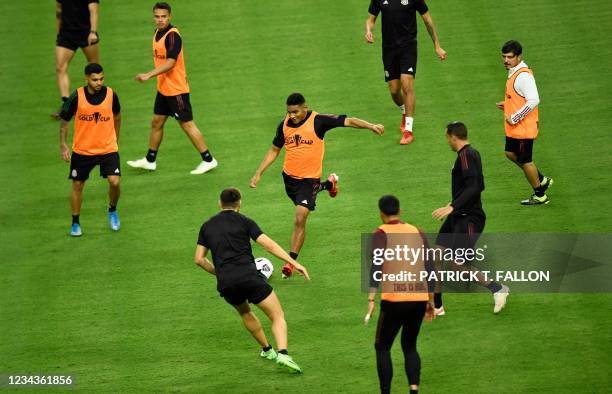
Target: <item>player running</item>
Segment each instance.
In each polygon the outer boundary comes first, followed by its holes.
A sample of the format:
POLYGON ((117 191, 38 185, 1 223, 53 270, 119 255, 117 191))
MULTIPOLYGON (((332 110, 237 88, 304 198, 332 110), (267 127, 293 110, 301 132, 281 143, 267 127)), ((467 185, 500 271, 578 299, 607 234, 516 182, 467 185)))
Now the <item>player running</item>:
POLYGON ((200 230, 195 255, 195 264, 217 277, 217 288, 221 296, 238 311, 246 328, 262 348, 260 355, 264 359, 272 360, 294 372, 301 372, 301 368, 289 355, 287 349, 287 326, 281 305, 275 293, 263 275, 257 271, 250 243, 251 239, 263 246, 267 251, 291 265, 309 281, 309 276, 306 269, 292 258, 274 241, 264 234, 254 221, 239 213, 241 206, 241 195, 238 189, 230 188, 222 191, 220 198, 221 212, 211 218, 203 224, 200 230), (259 320, 251 310, 249 303, 254 304, 264 312, 272 322, 272 331, 276 341, 278 352, 274 350, 268 341, 259 320), (210 249, 214 265, 205 257, 210 249))

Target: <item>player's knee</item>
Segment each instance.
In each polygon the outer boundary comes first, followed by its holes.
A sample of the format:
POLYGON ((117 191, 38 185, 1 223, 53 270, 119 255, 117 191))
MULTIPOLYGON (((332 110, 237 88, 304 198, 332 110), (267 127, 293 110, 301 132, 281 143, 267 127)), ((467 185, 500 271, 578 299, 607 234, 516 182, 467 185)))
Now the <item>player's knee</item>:
POLYGON ((306 226, 307 216, 298 214, 295 219, 295 226, 299 228, 303 228, 306 226))
POLYGON ((73 191, 78 193, 82 193, 84 186, 84 181, 73 181, 72 185, 72 189, 73 191))
POLYGON ((68 69, 68 62, 58 63, 56 65, 56 73, 61 74, 66 73, 68 69))
POLYGON ((387 345, 381 342, 377 341, 376 341, 374 346, 376 351, 378 352, 382 352, 389 351, 390 349, 387 345))
POLYGON ((117 188, 120 186, 120 178, 118 177, 109 177, 108 180, 110 187, 117 188))

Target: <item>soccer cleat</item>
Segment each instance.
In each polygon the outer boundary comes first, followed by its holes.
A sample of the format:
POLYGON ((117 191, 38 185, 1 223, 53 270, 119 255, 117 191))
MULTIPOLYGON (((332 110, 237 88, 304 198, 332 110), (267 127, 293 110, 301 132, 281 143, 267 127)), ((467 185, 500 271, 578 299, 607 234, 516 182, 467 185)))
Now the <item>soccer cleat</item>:
POLYGON ((279 352, 276 359, 276 363, 289 369, 293 372, 299 373, 303 372, 302 371, 298 364, 294 362, 292 358, 288 355, 280 353, 279 352))
POLYGON ((110 225, 111 230, 115 231, 119 231, 120 227, 120 222, 117 211, 113 211, 115 212, 108 212, 109 223, 110 225))
POLYGON ((509 294, 509 289, 506 285, 502 285, 502 289, 501 289, 493 294, 494 300, 495 303, 493 312, 496 314, 500 312, 505 306, 507 302, 507 298, 509 294))
POLYGON ((272 347, 270 350, 266 351, 261 350, 260 357, 269 360, 276 360, 278 354, 277 353, 272 347))
POLYGON ((337 184, 339 180, 339 177, 334 173, 333 173, 329 175, 327 180, 332 183, 332 188, 328 190, 329 194, 331 198, 335 198, 337 196, 338 192, 337 184))
POLYGON ((402 137, 400 141, 400 145, 406 145, 410 144, 414 141, 414 137, 412 132, 404 131, 402 135, 402 137))
POLYGON ((71 227, 70 235, 74 237, 78 237, 82 235, 82 233, 81 228, 79 223, 73 223, 71 227))
POLYGON ((541 183, 541 187, 543 187, 543 190, 544 192, 554 184, 554 180, 552 178, 545 176, 542 182, 541 183))
POLYGON ((445 311, 443 306, 439 307, 441 308, 434 308, 434 314, 436 317, 439 316, 443 316, 445 315, 445 311))
POLYGON ((283 279, 287 279, 290 277, 291 277, 293 271, 293 267, 291 264, 287 263, 282 267, 281 275, 283 279))
POLYGON ((156 169, 156 162, 150 162, 145 158, 143 158, 138 160, 132 161, 127 161, 128 165, 134 168, 139 168, 151 171, 155 171, 156 169))
POLYGON ((541 205, 548 204, 550 201, 546 195, 539 197, 537 195, 533 194, 529 199, 527 199, 520 201, 521 205, 530 205, 528 206, 535 205, 541 205))
POLYGON ((218 166, 218 162, 213 158, 211 162, 202 161, 194 170, 190 171, 190 174, 196 175, 205 173, 217 167, 218 166))

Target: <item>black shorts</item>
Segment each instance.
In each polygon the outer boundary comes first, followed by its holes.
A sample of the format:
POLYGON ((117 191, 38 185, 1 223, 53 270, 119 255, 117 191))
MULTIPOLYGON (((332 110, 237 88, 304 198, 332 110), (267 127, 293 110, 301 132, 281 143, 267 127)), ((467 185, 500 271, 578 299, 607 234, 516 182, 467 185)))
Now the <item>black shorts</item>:
POLYGON ((106 178, 109 176, 121 176, 120 163, 120 158, 118 152, 114 152, 101 155, 83 155, 73 152, 71 158, 69 179, 80 181, 86 181, 89 177, 90 172, 96 165, 100 165, 100 176, 106 178))
POLYGON ((253 304, 258 304, 267 298, 273 290, 272 288, 262 275, 256 274, 258 275, 252 275, 246 280, 218 290, 220 294, 230 305, 238 305, 242 304, 246 301, 253 304))
POLYGON ((157 93, 154 106, 154 114, 158 115, 171 116, 180 121, 185 121, 185 122, 193 120, 193 116, 189 93, 186 93, 174 96, 165 96, 158 92, 157 93))
POLYGON ((484 230, 486 217, 475 215, 450 214, 445 220, 440 229, 436 240, 436 244, 442 246, 453 249, 465 248, 474 248, 478 239, 484 230))
POLYGON ((532 155, 534 139, 517 139, 510 137, 506 136, 506 140, 505 149, 506 152, 512 152, 516 154, 518 163, 523 164, 532 162, 532 155))
POLYGON ((417 66, 417 43, 416 40, 407 47, 397 48, 383 48, 383 62, 385 73, 385 81, 400 79, 401 74, 409 74, 415 77, 417 66))
POLYGON ((300 205, 305 207, 314 212, 316 205, 316 197, 320 187, 320 179, 313 179, 309 178, 301 179, 294 178, 283 172, 283 176, 286 194, 296 206, 300 205))
POLYGON ((89 46, 88 41, 89 31, 67 31, 61 30, 57 36, 56 41, 56 46, 63 47, 75 51, 79 48, 81 48, 89 46))

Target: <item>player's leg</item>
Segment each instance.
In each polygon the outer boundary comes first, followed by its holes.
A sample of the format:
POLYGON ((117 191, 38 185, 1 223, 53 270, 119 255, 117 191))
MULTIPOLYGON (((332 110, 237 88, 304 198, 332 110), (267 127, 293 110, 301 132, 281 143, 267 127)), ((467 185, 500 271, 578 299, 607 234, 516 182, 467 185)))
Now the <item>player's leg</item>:
POLYGON ((120 195, 120 180, 121 174, 119 152, 113 152, 99 156, 100 175, 108 179, 109 189, 108 193, 109 197, 108 218, 111 230, 116 231, 120 230, 120 222, 117 207, 120 195))
POLYGON ((70 235, 74 236, 82 236, 82 231, 80 225, 80 212, 82 204, 82 198, 85 181, 73 180, 72 183, 71 196, 70 200, 71 204, 72 222, 70 235))
POLYGON ((397 105, 400 110, 401 114, 400 132, 403 132, 405 125, 405 114, 406 110, 405 105, 405 99, 401 84, 400 77, 401 76, 400 61, 401 50, 396 49, 392 50, 383 48, 383 61, 385 77, 385 81, 388 85, 389 91, 393 102, 397 105))
POLYGON ((256 315, 251 311, 249 304, 246 301, 238 305, 233 305, 239 314, 242 320, 245 327, 259 344, 263 348, 269 347, 269 343, 266 337, 260 322, 256 315))
POLYGON ((518 141, 519 149, 519 153, 517 153, 517 162, 521 164, 525 176, 533 189, 533 193, 531 197, 521 201, 521 205, 538 205, 547 204, 549 200, 545 193, 548 188, 552 183, 552 179, 545 176, 539 172, 537 167, 533 162, 532 156, 534 139, 523 139, 518 141))
POLYGON ((85 56, 88 63, 100 63, 99 52, 99 45, 98 43, 91 45, 89 45, 81 48, 85 56))
POLYGON ((390 393, 393 370, 391 355, 391 348, 397 334, 401 327, 401 316, 396 316, 394 303, 386 301, 381 301, 381 308, 378 320, 376 334, 375 344, 377 369, 379 380, 380 389, 381 393, 390 393))
POLYGON ((400 82, 401 82, 405 108, 405 117, 403 122, 402 137, 400 144, 404 145, 412 143, 414 139, 413 132, 413 120, 416 102, 414 88, 414 79, 416 74, 417 56, 417 48, 416 41, 409 46, 401 50, 399 57, 400 82))
POLYGON ((172 114, 177 120, 180 126, 190 140, 194 147, 198 152, 202 160, 196 168, 190 174, 202 174, 215 168, 219 165, 210 152, 203 136, 203 135, 193 120, 193 113, 190 101, 190 97, 189 93, 166 97, 167 106, 171 109, 172 114))
POLYGON ((405 115, 405 100, 402 88, 401 81, 398 79, 394 79, 387 82, 388 84, 390 94, 395 104, 402 110, 402 114, 405 115))
POLYGON ((410 386, 410 390, 417 390, 420 383, 420 376, 421 362, 420 357, 417 351, 417 339, 425 312, 426 306, 426 302, 411 302, 404 303, 406 308, 404 314, 405 318, 401 336, 401 344, 404 357, 404 362, 405 372, 410 386))
MULTIPOLYGON (((306 232, 306 225, 310 209, 304 205, 308 204, 307 200, 298 200, 295 210, 294 229, 291 238, 290 256, 295 259, 297 259, 305 240, 306 232)), ((290 277, 293 271, 293 266, 289 264, 285 264, 282 269, 283 278, 287 278, 290 277)), ((298 194, 297 199, 301 198, 298 194)))
POLYGON ((278 351, 276 362, 294 372, 301 372, 301 369, 288 353, 287 334, 287 326, 279 299, 273 290, 264 300, 256 304, 268 317, 271 321, 273 334, 277 345, 278 351))
MULTIPOLYGON (((70 82, 68 72, 68 67, 70 62, 74 56, 75 50, 61 45, 69 45, 68 43, 64 44, 60 41, 60 37, 58 37, 58 44, 55 48, 55 59, 56 79, 62 103, 66 101, 70 94, 70 82)), ((51 115, 54 119, 59 119, 59 113, 61 109, 61 105, 59 110, 51 115)))
POLYGON ((151 130, 149 138, 149 148, 144 158, 139 159, 137 160, 127 161, 128 165, 135 168, 140 168, 152 171, 156 170, 156 160, 158 151, 163 139, 164 131, 164 126, 169 115, 160 114, 156 113, 159 109, 160 113, 164 103, 159 99, 160 95, 158 92, 155 105, 155 112, 151 121, 151 130))

